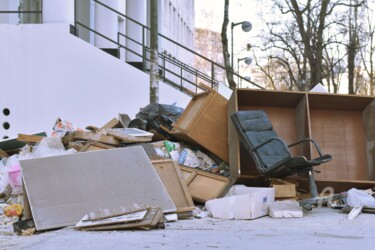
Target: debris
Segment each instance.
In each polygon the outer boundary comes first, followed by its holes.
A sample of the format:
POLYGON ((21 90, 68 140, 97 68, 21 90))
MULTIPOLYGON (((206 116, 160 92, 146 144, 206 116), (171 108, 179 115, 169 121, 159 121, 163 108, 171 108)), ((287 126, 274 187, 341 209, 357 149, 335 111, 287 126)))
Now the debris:
POLYGON ((163 228, 164 226, 162 222, 163 220, 163 215, 162 210, 158 207, 150 207, 152 208, 148 209, 146 214, 142 220, 132 222, 124 223, 119 223, 111 225, 100 225, 89 227, 82 228, 82 230, 90 231, 111 230, 115 230, 136 229, 142 229, 147 230, 155 228, 163 228), (160 224, 159 222, 161 222, 161 226, 160 224))
POLYGON ((348 219, 355 219, 361 212, 363 208, 364 207, 371 208, 375 208, 375 198, 365 191, 360 190, 353 188, 347 192, 347 203, 352 209, 348 215, 348 219))
POLYGON ((33 219, 28 219, 26 220, 18 221, 14 223, 13 224, 13 229, 16 234, 21 235, 32 235, 35 231, 35 225, 33 219))
POLYGON ((195 207, 189 190, 184 179, 183 179, 181 171, 177 163, 171 160, 153 160, 152 163, 165 187, 172 199, 176 207, 176 213, 182 212, 191 211, 195 209, 195 207))
POLYGON ((300 207, 299 203, 295 200, 284 200, 282 201, 277 201, 270 203, 269 208, 269 213, 270 217, 275 218, 298 218, 303 217, 303 211, 300 207))
POLYGON ((279 179, 273 178, 270 184, 270 187, 273 187, 275 190, 275 197, 276 201, 278 199, 292 198, 296 198, 296 184, 292 183, 288 181, 279 179))
POLYGON ((225 219, 253 219, 261 217, 267 215, 269 206, 270 203, 274 202, 274 188, 264 188, 240 187, 234 188, 237 190, 228 192, 231 193, 237 193, 234 195, 226 196, 223 198, 208 200, 205 204, 206 209, 211 212, 212 216, 216 218, 225 219))
POLYGON ((37 230, 51 229, 76 224, 87 211, 88 206, 93 210, 105 207, 109 204, 113 207, 129 204, 136 204, 139 208, 147 206, 160 206, 164 212, 175 212, 176 208, 155 170, 141 146, 86 152, 73 154, 24 160, 20 161, 29 202, 37 230), (49 176, 44 181, 40 181, 41 176, 49 176))
POLYGON ((229 157, 228 134, 227 104, 228 100, 215 91, 211 90, 198 94, 193 97, 177 122, 173 124, 173 128, 171 134, 174 137, 187 144, 194 146, 199 146, 207 150, 218 157, 223 161, 229 163, 229 157))
POLYGON ((167 222, 178 221, 178 215, 177 213, 173 213, 171 214, 164 214, 164 220, 167 222))
POLYGON ((209 200, 217 198, 222 197, 232 184, 232 180, 229 178, 215 174, 209 173, 201 170, 183 166, 180 165, 181 172, 183 177, 186 182, 191 195, 194 201, 201 202, 205 202, 209 200))
POLYGON ((114 148, 116 147, 112 146, 98 142, 88 142, 78 151, 83 152, 85 152, 92 151, 108 149, 114 148))
POLYGON ((85 215, 75 226, 76 229, 82 229, 92 227, 110 225, 116 224, 125 223, 135 222, 143 220, 146 215, 148 211, 148 209, 144 209, 141 211, 128 213, 123 215, 117 215, 100 219, 94 220, 90 220, 88 215, 85 215))
POLYGON ((4 209, 4 215, 9 216, 7 217, 11 217, 15 216, 20 217, 22 214, 22 210, 23 212, 21 204, 11 204, 13 205, 6 206, 4 209))

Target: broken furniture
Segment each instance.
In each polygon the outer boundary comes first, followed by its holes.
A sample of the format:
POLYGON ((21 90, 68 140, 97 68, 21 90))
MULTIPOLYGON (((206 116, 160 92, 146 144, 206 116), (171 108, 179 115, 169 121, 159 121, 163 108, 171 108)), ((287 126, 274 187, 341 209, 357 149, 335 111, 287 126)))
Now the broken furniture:
POLYGON ((195 206, 192 199, 190 192, 186 183, 183 177, 180 169, 177 162, 172 160, 168 159, 166 160, 155 160, 151 161, 155 169, 174 203, 176 207, 176 213, 179 213, 191 211, 195 209, 195 206))
POLYGON ((328 154, 322 154, 319 145, 313 140, 309 138, 305 138, 295 143, 289 145, 281 138, 277 134, 273 129, 272 124, 264 110, 252 110, 250 111, 237 111, 231 115, 231 119, 238 133, 240 139, 246 149, 250 154, 255 163, 258 172, 263 176, 267 178, 281 178, 290 176, 297 173, 300 175, 308 174, 309 187, 312 198, 318 197, 318 193, 314 178, 313 167, 314 167, 332 160, 332 156, 328 154), (303 155, 293 156, 289 149, 290 148, 307 142, 313 144, 319 156, 312 159, 308 159, 303 155))
POLYGON ((229 178, 216 174, 209 173, 195 168, 187 167, 180 165, 181 172, 184 179, 187 185, 191 195, 194 201, 205 203, 208 199, 209 200, 222 197, 228 190, 232 185, 233 181, 229 178))
POLYGON ((186 142, 187 144, 200 146, 218 157, 225 162, 229 163, 228 146, 228 121, 226 112, 227 100, 221 95, 212 89, 211 91, 203 92, 196 95, 192 98, 182 115, 173 126, 171 133, 173 137, 177 138, 182 142, 186 142))
MULTIPOLYGON (((353 187, 360 189, 366 189, 375 186, 375 152, 374 148, 375 114, 375 98, 367 96, 332 94, 323 93, 257 90, 251 89, 235 89, 227 105, 228 115, 236 111, 257 110, 261 109, 266 111, 278 135, 288 141, 297 141, 303 138, 312 138, 318 142, 323 151, 329 152, 334 159, 315 169, 322 173, 315 173, 315 180, 319 192, 326 187, 332 187, 335 193, 344 192, 353 187)), ((240 183, 252 186, 262 186, 267 185, 263 178, 259 178, 259 174, 251 157, 239 140, 238 136, 233 124, 229 122, 229 141, 231 177, 240 183)), ((291 150, 293 155, 302 154, 313 158, 317 156, 311 146, 301 145, 291 150)), ((297 180, 299 189, 308 189, 307 179, 290 177, 297 180)))

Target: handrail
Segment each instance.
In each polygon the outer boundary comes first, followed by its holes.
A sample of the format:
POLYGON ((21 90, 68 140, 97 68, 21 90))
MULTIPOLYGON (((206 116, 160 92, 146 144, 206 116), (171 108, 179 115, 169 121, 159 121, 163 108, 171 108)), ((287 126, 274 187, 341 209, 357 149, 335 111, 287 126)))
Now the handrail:
POLYGON ((23 10, 20 10, 20 6, 18 6, 18 10, 0 10, 0 14, 40 14, 40 23, 43 23, 43 0, 40 0, 40 10, 31 10, 27 11, 23 10))
MULTIPOLYGON (((219 81, 215 79, 214 71, 215 67, 222 69, 225 73, 227 71, 224 66, 204 56, 199 54, 191 49, 185 46, 180 44, 173 40, 167 37, 162 34, 158 33, 158 36, 173 44, 198 57, 207 62, 211 65, 211 76, 199 71, 193 67, 182 62, 172 57, 170 58, 165 54, 158 53, 160 58, 164 63, 164 65, 159 67, 165 71, 174 75, 180 77, 181 85, 183 80, 193 85, 197 88, 200 87, 197 81, 201 79, 211 84, 211 89, 218 85, 219 81), (180 76, 174 73, 167 69, 164 62, 167 62, 179 68, 180 68, 180 76), (182 76, 183 72, 190 74, 195 77, 196 81, 194 83, 182 76)), ((126 20, 130 21, 139 26, 142 30, 142 43, 139 42, 123 34, 119 33, 117 35, 117 42, 104 36, 96 31, 77 21, 76 14, 76 8, 75 11, 75 22, 83 27, 104 38, 139 57, 142 58, 143 65, 149 61, 145 53, 149 51, 145 43, 145 31, 149 32, 150 28, 143 24, 133 19, 105 4, 97 0, 93 0, 93 2, 105 8, 122 17, 126 20), (142 47, 143 54, 141 55, 137 52, 120 44, 120 35, 121 35, 130 41, 142 47)), ((236 73, 232 71, 233 75, 238 77, 237 78, 242 81, 245 81, 261 89, 265 89, 264 88, 252 82, 236 73)), ((75 9, 76 7, 76 0, 75 2, 75 9)))
MULTIPOLYGON (((186 71, 192 74, 197 74, 201 78, 209 82, 211 82, 211 77, 197 70, 191 66, 184 63, 172 57, 167 55, 164 53, 160 53, 158 54, 164 58, 169 58, 169 61, 174 63, 173 64, 182 68, 186 71)), ((120 32, 118 32, 118 41, 120 36, 121 36, 132 41, 133 42, 141 46, 143 46, 147 51, 151 50, 148 47, 120 32)), ((216 86, 219 82, 217 80, 213 79, 214 86, 215 84, 216 86)), ((139 54, 136 55, 140 56, 139 54)))
MULTIPOLYGON (((216 66, 226 71, 226 68, 222 65, 213 61, 210 59, 206 57, 201 55, 194 51, 190 49, 159 33, 158 34, 158 35, 170 42, 171 42, 179 47, 180 47, 207 61, 211 64, 211 69, 213 69, 215 65, 216 66)), ((150 30, 150 28, 135 20, 118 11, 103 3, 97 0, 92 0, 96 3, 110 10, 124 18, 131 21, 136 24, 140 26, 144 29, 150 30)), ((255 83, 251 82, 247 79, 238 74, 233 71, 231 72, 240 79, 244 81, 248 82, 257 87, 261 89, 265 88, 255 83)), ((211 75, 213 79, 214 75, 212 71, 211 75)))
MULTIPOLYGON (((140 57, 143 57, 140 54, 115 41, 112 39, 92 29, 86 25, 78 21, 76 21, 76 25, 82 26, 83 27, 97 35, 109 41, 126 50, 131 52, 140 57)), ((198 88, 203 90, 205 89, 201 87, 195 83, 186 78, 181 75, 176 74, 175 72, 165 67, 161 67, 163 70, 175 76, 180 78, 180 79, 185 81, 196 87, 197 90, 198 88)), ((185 87, 181 85, 178 88, 190 91, 192 91, 185 87)), ((164 77, 164 80, 170 82, 172 81, 164 77)), ((163 58, 163 56, 159 51, 159 54, 160 58, 163 58)), ((150 60, 147 58, 145 59, 149 62, 150 60)), ((172 61, 168 61, 171 62, 173 65, 173 62, 172 61)), ((139 43, 136 41, 135 41, 135 42, 139 43)))

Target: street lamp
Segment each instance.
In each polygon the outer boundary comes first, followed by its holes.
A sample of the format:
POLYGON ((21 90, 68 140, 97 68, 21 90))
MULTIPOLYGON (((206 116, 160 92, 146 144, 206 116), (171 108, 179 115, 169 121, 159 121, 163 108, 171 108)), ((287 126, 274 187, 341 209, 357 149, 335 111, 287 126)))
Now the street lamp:
POLYGON ((233 28, 238 25, 241 25, 243 31, 245 32, 249 32, 252 28, 252 24, 250 22, 246 21, 244 21, 236 23, 232 22, 231 25, 231 66, 233 70, 234 63, 233 46, 233 28))
POLYGON ((251 65, 252 61, 252 58, 248 57, 243 57, 245 58, 238 58, 237 60, 237 64, 238 68, 237 72, 239 75, 239 62, 243 60, 245 61, 245 64, 250 65, 251 65))
MULTIPOLYGON (((245 64, 250 65, 251 65, 252 61, 252 58, 248 57, 243 57, 245 58, 238 58, 237 61, 237 66, 238 80, 239 82, 239 74, 240 76, 239 69, 239 62, 243 60, 244 60, 245 64)), ((241 82, 242 84, 242 79, 241 82)))

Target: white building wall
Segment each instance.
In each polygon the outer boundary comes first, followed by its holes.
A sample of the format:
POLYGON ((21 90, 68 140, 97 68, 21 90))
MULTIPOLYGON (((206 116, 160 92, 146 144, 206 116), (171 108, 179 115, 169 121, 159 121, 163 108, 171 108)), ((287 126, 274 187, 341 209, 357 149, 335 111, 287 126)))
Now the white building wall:
MULTIPOLYGON (((89 125, 101 126, 120 113, 126 113, 133 119, 140 109, 149 103, 149 76, 87 43, 69 34, 69 26, 65 24, 51 24, 37 25, 29 24, 27 25, 0 25, 0 34, 4 39, 0 39, 0 59, 1 79, 0 86, 3 91, 0 100, 0 139, 4 137, 15 137, 19 133, 29 134, 42 131, 51 132, 53 124, 58 117, 65 118, 77 126, 84 128, 89 125), (10 111, 9 115, 4 114, 5 109, 10 111), (5 123, 10 125, 9 129, 4 128, 5 123)), ((160 84, 160 103, 170 104, 176 101, 178 106, 185 108, 191 98, 167 85, 160 84)))

